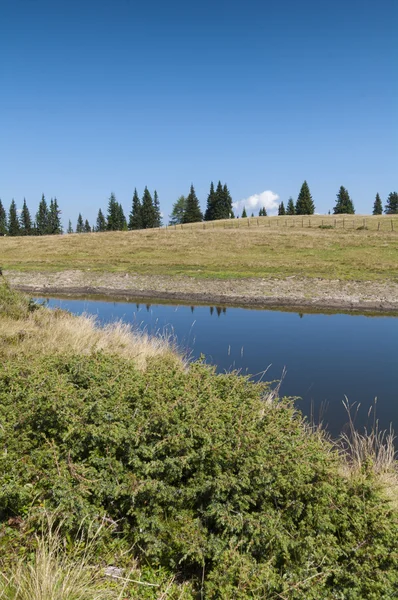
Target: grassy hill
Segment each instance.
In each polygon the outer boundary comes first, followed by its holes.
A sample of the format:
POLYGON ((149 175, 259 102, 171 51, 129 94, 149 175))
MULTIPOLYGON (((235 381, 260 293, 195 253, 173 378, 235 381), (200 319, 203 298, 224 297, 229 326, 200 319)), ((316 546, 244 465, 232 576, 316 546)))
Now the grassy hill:
POLYGON ((161 275, 185 275, 196 278, 228 279, 246 277, 284 277, 293 275, 346 280, 398 280, 398 216, 352 217, 308 217, 266 217, 202 223, 144 231, 35 237, 0 238, 0 264, 4 269, 28 271, 59 271, 75 269, 161 275))

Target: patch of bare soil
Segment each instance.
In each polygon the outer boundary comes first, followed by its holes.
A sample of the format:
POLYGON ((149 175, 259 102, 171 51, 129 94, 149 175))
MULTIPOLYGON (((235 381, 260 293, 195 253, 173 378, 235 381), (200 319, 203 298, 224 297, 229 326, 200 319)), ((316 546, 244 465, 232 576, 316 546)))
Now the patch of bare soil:
POLYGON ((71 270, 55 273, 40 273, 9 271, 3 273, 14 288, 36 295, 98 295, 121 298, 140 299, 160 299, 183 302, 261 307, 289 307, 321 310, 394 311, 398 310, 398 284, 393 282, 364 282, 316 279, 298 277, 292 276, 284 279, 270 278, 251 278, 227 280, 210 280, 179 276, 169 276, 139 275, 71 270))

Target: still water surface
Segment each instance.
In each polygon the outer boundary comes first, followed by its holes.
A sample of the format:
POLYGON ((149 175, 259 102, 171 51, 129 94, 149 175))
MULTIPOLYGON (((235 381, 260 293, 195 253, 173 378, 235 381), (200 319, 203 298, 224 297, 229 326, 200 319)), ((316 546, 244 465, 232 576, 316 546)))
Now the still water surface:
POLYGON ((195 359, 204 354, 207 362, 216 365, 219 372, 238 368, 243 373, 268 381, 279 379, 285 367, 286 372, 281 389, 282 395, 297 396, 296 404, 306 416, 314 415, 316 422, 321 418, 333 436, 337 436, 347 420, 341 401, 347 396, 350 402, 361 404, 356 420, 357 427, 373 423, 373 411, 369 420, 367 413, 377 396, 377 417, 382 428, 388 428, 391 422, 398 432, 398 318, 386 316, 375 317, 341 314, 326 315, 216 307, 151 304, 51 298, 47 301, 50 307, 60 307, 77 314, 86 313, 97 315, 99 322, 104 323, 121 320, 154 334, 170 333, 174 336, 180 349, 195 359))

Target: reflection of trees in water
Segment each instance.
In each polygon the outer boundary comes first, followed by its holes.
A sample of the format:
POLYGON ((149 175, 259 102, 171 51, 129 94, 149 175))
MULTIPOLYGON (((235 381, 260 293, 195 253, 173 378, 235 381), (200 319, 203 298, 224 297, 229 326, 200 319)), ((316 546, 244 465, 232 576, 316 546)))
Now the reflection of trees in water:
POLYGON ((149 312, 151 308, 151 304, 147 304, 145 305, 146 307, 147 312, 149 312))
POLYGON ((191 309, 191 313, 193 313, 195 309, 195 306, 191 306, 190 309, 191 309))
MULTIPOLYGON (((225 308, 227 307, 221 307, 217 306, 219 307, 215 307, 217 314, 218 318, 221 314, 221 313, 226 314, 227 309, 225 308)), ((214 311, 214 307, 212 306, 209 307, 210 311, 210 315, 213 315, 214 311)))
POLYGON ((302 319, 304 315, 303 313, 298 313, 300 319, 302 319))

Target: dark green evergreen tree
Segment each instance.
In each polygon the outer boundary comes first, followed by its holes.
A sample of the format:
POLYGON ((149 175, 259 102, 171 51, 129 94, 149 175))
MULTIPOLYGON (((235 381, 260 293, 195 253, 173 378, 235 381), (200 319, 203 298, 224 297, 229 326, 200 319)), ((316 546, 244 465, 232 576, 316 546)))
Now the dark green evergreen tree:
POLYGON ((335 206, 333 210, 334 214, 355 214, 355 211, 353 203, 350 197, 347 189, 343 186, 341 186, 337 194, 337 198, 335 206))
POLYGON ((117 203, 117 230, 123 231, 127 231, 128 229, 127 223, 121 203, 117 203))
POLYGON ((1 198, 0 201, 0 236, 4 236, 7 235, 8 229, 7 218, 6 211, 2 203, 1 198))
POLYGON ((91 227, 88 220, 86 219, 84 223, 84 232, 86 233, 90 233, 92 231, 91 228, 91 227))
POLYGON ((216 195, 213 182, 211 182, 210 186, 210 190, 208 195, 206 209, 204 217, 205 222, 206 221, 210 221, 215 220, 216 210, 216 195))
POLYGON ((260 218, 262 216, 267 216, 267 212, 265 207, 261 207, 263 208, 260 208, 259 214, 260 218))
POLYGON ((84 222, 81 213, 79 213, 77 221, 76 229, 76 233, 83 233, 84 231, 84 222))
POLYGON ((293 216, 291 215, 295 215, 295 207, 294 202, 292 197, 290 197, 287 204, 286 211, 286 215, 293 216))
POLYGON ((107 229, 111 231, 116 231, 119 227, 118 228, 120 217, 119 206, 114 193, 111 193, 108 204, 107 223, 107 229))
POLYGON ((388 214, 398 214, 398 192, 391 192, 388 197, 385 207, 385 213, 388 214))
POLYGON ((301 188, 296 204, 295 209, 295 213, 298 215, 310 215, 314 214, 315 206, 308 186, 307 181, 304 181, 301 188))
POLYGON ((26 199, 24 198, 23 206, 20 217, 20 225, 21 235, 32 235, 32 222, 29 210, 27 206, 26 199))
POLYGON ((154 222, 154 227, 158 227, 157 228, 162 226, 162 220, 161 216, 160 205, 158 195, 156 189, 154 192, 153 201, 155 217, 154 222))
POLYGON ((285 207, 283 202, 282 200, 278 207, 278 216, 284 216, 286 213, 285 207))
POLYGON ((242 213, 241 218, 247 218, 247 214, 246 209, 244 206, 242 213))
POLYGON ((21 234, 16 204, 13 198, 9 207, 8 225, 8 236, 17 236, 21 234))
POLYGON ((129 216, 129 224, 128 228, 131 230, 138 230, 143 228, 142 219, 142 208, 141 204, 136 188, 135 188, 132 201, 132 208, 131 212, 129 216))
POLYGON ((178 199, 173 205, 172 212, 170 216, 170 222, 169 220, 170 225, 174 225, 183 223, 184 214, 186 209, 186 198, 182 194, 178 199))
POLYGON ((198 222, 202 221, 203 217, 200 207, 199 202, 194 189, 194 187, 191 183, 190 191, 187 197, 186 202, 186 209, 184 213, 183 222, 186 223, 191 223, 198 222))
POLYGON ((99 209, 97 217, 95 231, 100 232, 106 231, 107 227, 106 219, 105 218, 101 209, 99 209))
POLYGON ((383 211, 382 202, 380 197, 378 193, 377 192, 373 208, 373 215, 381 215, 383 211))
POLYGON ((146 229, 155 227, 156 215, 154 206, 151 194, 146 185, 142 199, 141 208, 141 212, 142 228, 146 229))
POLYGON ((62 233, 62 225, 60 216, 61 212, 58 205, 56 197, 55 196, 54 201, 51 197, 50 205, 48 213, 48 233, 53 235, 62 233))
POLYGON ((43 193, 39 206, 35 221, 36 223, 37 235, 44 235, 48 234, 49 230, 49 215, 48 208, 45 197, 43 193))
POLYGON ((74 233, 71 220, 69 219, 67 231, 68 234, 70 234, 74 233))

